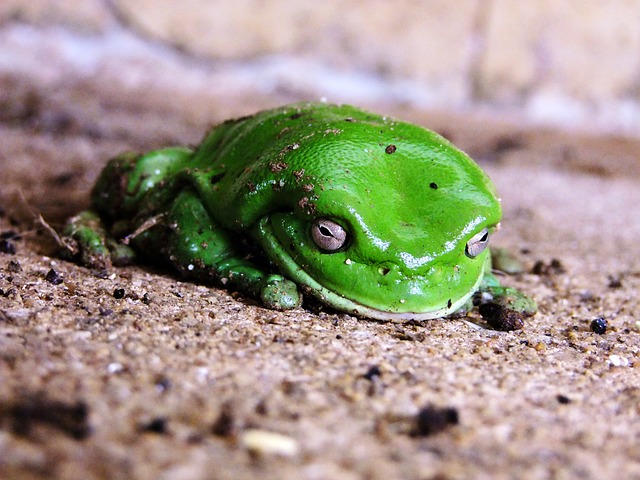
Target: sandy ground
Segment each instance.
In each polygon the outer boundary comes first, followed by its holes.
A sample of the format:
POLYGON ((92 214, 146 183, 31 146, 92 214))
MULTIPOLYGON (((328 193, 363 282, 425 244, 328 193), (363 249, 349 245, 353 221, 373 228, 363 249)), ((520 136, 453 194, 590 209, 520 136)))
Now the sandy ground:
POLYGON ((208 104, 209 116, 193 116, 199 99, 184 99, 168 108, 161 92, 112 101, 109 94, 79 83, 52 96, 36 91, 18 77, 5 79, 0 128, 1 215, 0 292, 0 478, 273 479, 447 479, 640 478, 640 306, 637 293, 640 283, 640 143, 619 138, 603 138, 530 130, 490 120, 375 107, 442 131, 477 158, 496 182, 506 211, 502 227, 493 244, 509 248, 524 264, 525 272, 503 280, 528 292, 538 300, 541 311, 520 330, 502 333, 488 328, 475 313, 464 319, 398 324, 361 320, 311 304, 287 314, 266 310, 241 294, 181 281, 169 271, 147 266, 114 269, 106 279, 56 257, 53 238, 32 219, 39 213, 54 227, 87 204, 91 183, 108 157, 125 149, 149 149, 173 143, 197 142, 208 123, 289 100, 285 98, 248 98, 208 104), (609 323, 604 334, 594 333, 589 324, 599 316, 609 323))

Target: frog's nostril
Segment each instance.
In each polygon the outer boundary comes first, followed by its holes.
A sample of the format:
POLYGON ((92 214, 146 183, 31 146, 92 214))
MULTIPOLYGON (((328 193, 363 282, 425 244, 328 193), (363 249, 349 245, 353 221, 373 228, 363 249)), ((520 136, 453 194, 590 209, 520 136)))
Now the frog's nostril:
POLYGON ((385 276, 390 272, 390 268, 383 266, 382 266, 378 268, 378 273, 383 276, 385 276))

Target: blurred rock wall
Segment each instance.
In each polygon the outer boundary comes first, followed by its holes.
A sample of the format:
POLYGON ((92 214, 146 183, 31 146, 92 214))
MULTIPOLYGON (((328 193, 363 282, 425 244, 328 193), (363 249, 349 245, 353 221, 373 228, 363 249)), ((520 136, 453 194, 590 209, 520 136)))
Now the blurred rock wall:
POLYGON ((246 95, 253 90, 266 94, 276 93, 295 98, 319 98, 356 103, 406 103, 423 108, 440 108, 488 112, 520 120, 636 135, 640 134, 640 0, 531 0, 523 3, 511 0, 326 0, 322 2, 302 0, 181 0, 1 0, 0 5, 0 71, 39 76, 44 83, 76 76, 109 78, 118 89, 163 87, 194 92, 205 89, 208 95, 246 95))

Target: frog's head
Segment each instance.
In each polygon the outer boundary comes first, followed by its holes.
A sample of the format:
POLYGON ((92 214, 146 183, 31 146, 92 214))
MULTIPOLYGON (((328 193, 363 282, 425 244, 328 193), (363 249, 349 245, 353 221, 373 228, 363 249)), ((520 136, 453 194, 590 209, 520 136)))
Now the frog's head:
POLYGON ((381 169, 373 165, 351 166, 324 184, 315 197, 307 195, 299 201, 300 211, 271 214, 260 222, 263 245, 267 253, 284 273, 326 303, 338 309, 373 318, 388 319, 426 319, 444 316, 458 309, 476 290, 483 277, 487 258, 489 236, 500 220, 500 205, 489 180, 472 161, 457 150, 448 147, 439 151, 437 157, 409 166, 398 148, 394 157, 382 157, 387 163, 394 163, 393 167, 381 169))
POLYGON ((402 134, 396 132, 393 141, 360 142, 361 137, 325 144, 323 157, 333 159, 305 168, 305 177, 292 182, 301 186, 291 211, 275 212, 263 218, 258 227, 265 252, 284 274, 303 286, 304 290, 337 309, 372 318, 405 320, 437 318, 455 311, 471 296, 481 282, 487 263, 489 236, 500 220, 501 208, 490 180, 470 158, 435 133, 420 129, 402 134))

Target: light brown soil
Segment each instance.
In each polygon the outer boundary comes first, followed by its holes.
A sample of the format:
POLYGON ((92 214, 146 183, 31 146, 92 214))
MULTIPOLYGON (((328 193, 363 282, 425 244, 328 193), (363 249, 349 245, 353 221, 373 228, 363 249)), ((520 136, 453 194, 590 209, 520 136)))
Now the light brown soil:
POLYGON ((506 214, 494 244, 509 248, 524 262, 526 272, 503 280, 528 292, 538 300, 541 311, 520 330, 505 333, 489 329, 475 312, 469 318, 402 324, 367 321, 310 306, 286 314, 266 310, 245 296, 178 280, 171 272, 147 266, 114 269, 106 279, 56 257, 52 237, 32 220, 39 211, 56 229, 65 218, 87 205, 89 186, 108 157, 127 148, 150 149, 173 143, 196 142, 210 122, 275 104, 288 98, 254 98, 207 105, 210 115, 197 117, 198 98, 184 99, 168 108, 163 92, 114 100, 111 92, 80 84, 53 97, 33 90, 19 78, 4 78, 3 117, 0 126, 0 170, 2 174, 0 232, 15 230, 22 238, 13 240, 17 253, 0 253, 0 478, 297 479, 640 478, 640 358, 640 213, 640 143, 618 138, 597 138, 517 128, 491 120, 375 107, 440 130, 476 157, 497 183, 506 214), (416 414, 429 405, 457 411, 457 425, 449 410, 439 431, 416 436, 416 414), (281 444, 261 440, 252 447, 246 434, 252 429, 282 434, 294 443, 281 444), (596 316, 607 319, 608 330, 599 336, 589 326, 596 316), (51 268, 65 280, 57 285, 46 279, 51 268), (78 105, 100 105, 92 110, 78 105))

